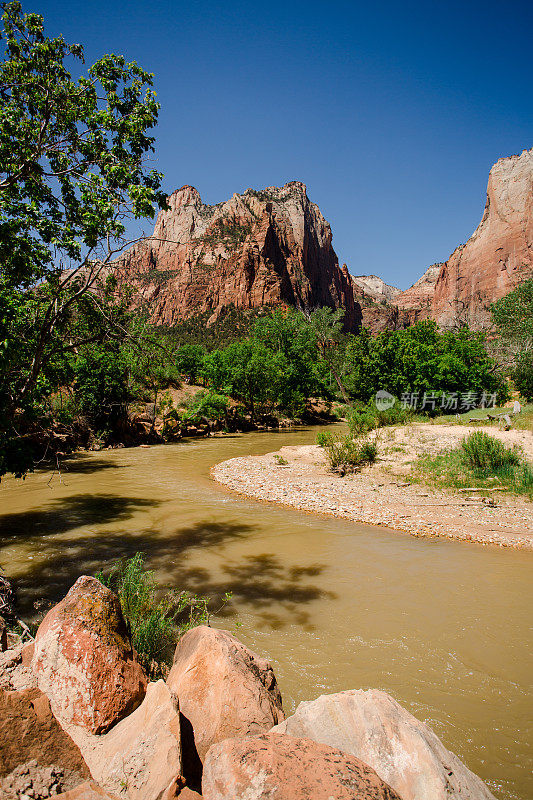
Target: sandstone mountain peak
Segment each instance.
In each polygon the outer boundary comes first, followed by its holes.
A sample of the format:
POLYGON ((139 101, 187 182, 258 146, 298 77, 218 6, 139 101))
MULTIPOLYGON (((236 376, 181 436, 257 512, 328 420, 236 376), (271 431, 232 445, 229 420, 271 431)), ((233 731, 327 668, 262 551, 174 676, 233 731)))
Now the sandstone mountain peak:
POLYGON ((196 187, 185 186, 169 195, 168 208, 159 212, 152 237, 128 250, 115 263, 118 280, 137 287, 140 301, 145 303, 155 324, 170 325, 192 316, 205 313, 208 321, 214 321, 228 308, 251 309, 272 305, 289 305, 304 309, 326 306, 345 309, 345 328, 354 331, 359 327, 361 314, 348 273, 340 269, 332 244, 331 228, 316 205, 309 200, 305 184, 299 181, 291 181, 280 187, 268 187, 262 190, 247 189, 243 194, 234 194, 229 200, 213 205, 204 204, 196 187))
POLYGON ((475 328, 488 324, 490 317, 490 304, 508 293, 519 283, 533 273, 533 148, 509 157, 500 159, 494 164, 489 173, 486 204, 481 222, 466 244, 459 246, 442 267, 435 286, 435 293, 432 301, 431 316, 446 328, 467 323, 475 328))
POLYGON ((408 310, 420 310, 430 306, 434 294, 436 282, 444 264, 438 262, 428 267, 421 277, 409 288, 398 295, 395 301, 400 308, 408 310))
POLYGON ((394 297, 392 301, 401 313, 399 318, 401 323, 411 324, 418 319, 427 317, 435 319, 442 328, 453 328, 466 324, 475 329, 486 327, 490 324, 490 305, 533 274, 533 149, 524 150, 521 154, 499 159, 490 170, 488 181, 486 203, 480 224, 466 243, 458 246, 446 262, 433 264, 410 288, 394 297))

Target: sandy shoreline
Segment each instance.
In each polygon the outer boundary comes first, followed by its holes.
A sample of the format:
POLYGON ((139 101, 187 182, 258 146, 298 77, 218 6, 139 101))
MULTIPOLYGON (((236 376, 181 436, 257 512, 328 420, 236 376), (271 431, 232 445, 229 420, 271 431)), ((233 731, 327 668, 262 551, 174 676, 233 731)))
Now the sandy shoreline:
MULTIPOLYGON (((379 463, 356 474, 340 477, 328 471, 322 449, 315 446, 284 447, 276 453, 259 456, 238 457, 217 464, 211 469, 212 478, 241 495, 301 510, 390 528, 417 536, 433 536, 521 549, 533 549, 533 504, 521 498, 498 493, 493 507, 474 494, 445 492, 405 481, 411 452, 434 451, 465 435, 468 429, 439 426, 419 426, 386 431, 392 446, 379 448, 383 454, 379 463), (397 441, 405 441, 406 435, 409 443, 401 451, 397 441), (280 466, 275 456, 281 456, 288 464, 280 466)), ((528 452, 530 433, 522 434, 528 452)))

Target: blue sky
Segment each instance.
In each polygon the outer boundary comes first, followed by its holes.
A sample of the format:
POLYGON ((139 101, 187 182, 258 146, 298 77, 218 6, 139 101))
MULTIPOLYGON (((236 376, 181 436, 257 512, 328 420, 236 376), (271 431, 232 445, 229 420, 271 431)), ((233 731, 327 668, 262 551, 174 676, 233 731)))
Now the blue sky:
POLYGON ((260 188, 297 179, 306 182, 309 195, 332 225, 335 251, 353 274, 376 274, 403 288, 413 283, 430 263, 447 259, 451 251, 470 236, 482 216, 489 168, 497 159, 533 146, 532 46, 533 2, 438 2, 277 2, 127 2, 37 0, 23 8, 44 14, 48 32, 85 44, 87 63, 107 52, 119 52, 153 72, 161 106, 155 166, 165 173, 164 188, 170 192, 186 183, 196 186, 205 202, 217 203, 249 187, 260 188))

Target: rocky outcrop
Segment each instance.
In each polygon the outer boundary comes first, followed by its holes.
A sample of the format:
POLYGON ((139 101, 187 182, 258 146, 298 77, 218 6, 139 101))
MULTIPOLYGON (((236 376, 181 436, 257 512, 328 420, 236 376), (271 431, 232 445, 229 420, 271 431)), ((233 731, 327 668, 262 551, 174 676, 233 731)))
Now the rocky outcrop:
POLYGON ((166 789, 178 780, 180 787, 184 783, 180 779, 182 770, 178 703, 163 680, 149 684, 142 704, 128 716, 119 722, 105 735, 91 735, 84 729, 77 726, 68 726, 68 731, 80 749, 95 781, 107 791, 132 800, 161 800, 166 789))
POLYGON ((0 652, 0 689, 14 690, 19 691, 37 687, 37 680, 31 668, 31 662, 33 657, 34 647, 33 642, 25 645, 20 638, 14 645, 10 647, 4 652, 0 652))
POLYGON ((378 302, 384 301, 391 304, 401 292, 399 288, 386 284, 382 279, 374 275, 361 275, 352 277, 353 284, 367 296, 378 302))
POLYGON ((395 302, 399 309, 407 313, 411 322, 415 322, 418 318, 425 318, 431 315, 431 309, 437 280, 444 264, 437 263, 430 266, 421 277, 408 289, 402 292, 395 298, 395 302))
POLYGON ((432 265, 414 285, 394 298, 394 303, 409 316, 411 323, 423 318, 433 318, 442 328, 455 328, 466 324, 475 330, 490 326, 490 305, 511 291, 523 281, 533 275, 533 148, 511 157, 498 160, 490 170, 484 214, 478 227, 466 243, 457 248, 446 262, 432 265))
POLYGON ((0 781, 0 797, 4 800, 47 800, 52 797, 63 796, 62 792, 67 792, 71 787, 75 787, 79 780, 78 776, 56 765, 42 766, 35 758, 28 762, 21 764, 0 781))
POLYGON ((361 761, 339 750, 304 739, 278 734, 269 734, 251 738, 228 739, 212 747, 207 755, 202 783, 203 800, 303 800, 393 800, 401 800, 400 796, 382 781, 373 770, 361 761))
MULTIPOLYGON (((39 690, 0 691, 0 795, 8 800, 19 800, 26 796, 41 800, 66 791, 65 800, 202 800, 341 800, 495 800, 485 785, 445 748, 435 734, 382 691, 348 691, 300 704, 295 714, 284 721, 280 694, 271 665, 250 651, 226 631, 201 626, 188 631, 179 641, 168 680, 148 683, 143 701, 136 708, 124 703, 125 676, 131 676, 129 664, 134 659, 116 597, 94 578, 82 577, 44 620, 35 643, 17 651, 18 668, 31 658, 41 684, 48 689, 52 702, 39 690), (113 688, 119 697, 118 703, 111 703, 113 688), (77 701, 80 707, 75 715, 71 705, 77 701), (96 782, 80 783, 89 776, 96 782), (98 692, 92 685, 101 681, 98 692), (113 672, 111 678, 102 663, 113 672)), ((3 652, 12 682, 10 650, 3 652)))
POLYGON ((239 735, 246 736, 258 734, 269 730, 284 719, 281 697, 271 665, 244 646, 227 631, 200 626, 187 632, 180 640, 176 649, 173 666, 167 679, 170 690, 178 697, 182 719, 182 739, 185 774, 198 776, 201 771, 199 762, 203 762, 210 747, 221 740, 239 735))
POLYGON ((54 713, 62 722, 82 726, 92 733, 103 733, 139 705, 146 691, 146 678, 132 648, 117 596, 93 577, 81 576, 62 601, 50 610, 39 627, 36 637, 32 665, 39 687, 50 699, 54 713))
POLYGON ((248 190, 212 207, 203 203, 197 190, 187 185, 168 198, 169 209, 159 212, 152 238, 135 245, 114 263, 119 285, 135 287, 135 304, 144 305, 155 323, 167 326, 202 313, 210 321, 214 321, 228 309, 257 309, 265 306, 288 305, 304 309, 326 306, 346 309, 346 330, 356 331, 362 323, 374 332, 405 327, 429 316, 445 329, 466 324, 478 329, 490 323, 489 306, 533 273, 533 150, 499 160, 490 171, 485 210, 481 223, 466 244, 458 247, 446 262, 431 265, 417 282, 403 292, 374 275, 350 276, 345 264, 341 270, 332 245, 331 229, 316 205, 308 200, 305 184, 295 181, 260 191, 248 190))
POLYGON ((214 206, 204 204, 196 188, 185 186, 168 197, 168 209, 159 212, 152 238, 137 244, 121 256, 114 265, 118 283, 136 288, 135 303, 144 305, 154 323, 167 326, 202 313, 208 321, 214 321, 229 308, 256 309, 266 306, 288 305, 307 310, 322 306, 344 309, 346 330, 357 331, 361 318, 360 310, 354 299, 351 279, 346 269, 340 270, 332 244, 331 229, 317 206, 309 200, 304 183, 293 181, 280 188, 271 186, 262 191, 248 190, 214 206))
POLYGON ((378 334, 387 331, 401 330, 410 326, 413 322, 413 315, 409 312, 402 309, 395 305, 389 304, 385 302, 379 303, 362 299, 360 303, 362 311, 362 325, 373 334, 378 334))
POLYGON ((272 730, 297 737, 306 737, 320 743, 335 747, 360 759, 371 768, 405 800, 495 800, 484 783, 463 764, 458 757, 446 749, 434 732, 404 709, 387 693, 375 690, 354 690, 319 697, 316 701, 301 703, 294 714, 272 730))

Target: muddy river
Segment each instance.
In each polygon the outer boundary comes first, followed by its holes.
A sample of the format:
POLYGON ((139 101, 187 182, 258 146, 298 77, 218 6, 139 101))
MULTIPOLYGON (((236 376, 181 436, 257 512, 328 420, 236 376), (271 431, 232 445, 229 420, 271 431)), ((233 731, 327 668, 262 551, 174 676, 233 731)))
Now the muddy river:
POLYGON ((81 573, 93 574, 106 562, 142 550, 161 583, 214 597, 232 591, 232 601, 212 623, 229 629, 253 649, 272 660, 288 713, 302 700, 349 688, 372 687, 384 689, 419 717, 432 725, 445 744, 486 780, 498 798, 529 800, 533 797, 531 732, 533 668, 531 646, 533 554, 436 539, 419 539, 397 532, 303 513, 234 496, 210 479, 212 464, 238 455, 266 453, 288 444, 313 444, 317 432, 312 429, 252 434, 74 456, 60 473, 39 472, 22 481, 8 478, 0 484, 0 565, 17 580, 23 612, 31 615, 39 601, 58 599, 81 573))

